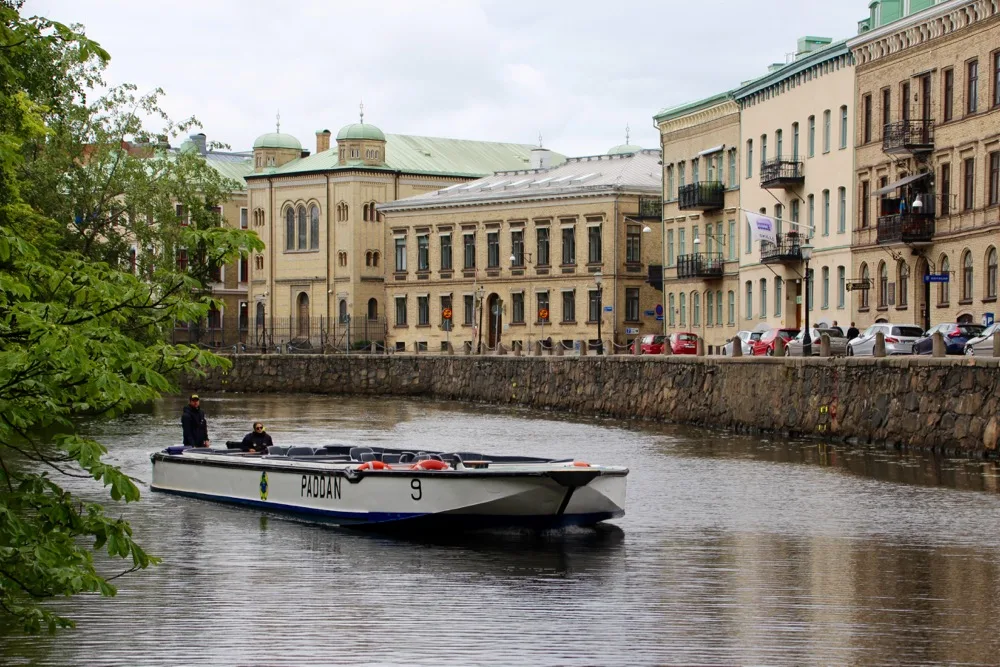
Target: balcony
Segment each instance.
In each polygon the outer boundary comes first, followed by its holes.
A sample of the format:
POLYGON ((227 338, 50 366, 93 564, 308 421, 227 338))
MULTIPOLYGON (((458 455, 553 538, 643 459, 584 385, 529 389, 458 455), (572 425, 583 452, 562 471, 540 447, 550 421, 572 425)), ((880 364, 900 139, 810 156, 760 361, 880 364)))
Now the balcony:
POLYGON ((724 261, 721 253, 696 253, 677 256, 677 275, 678 279, 689 278, 704 278, 711 279, 722 278, 724 273, 724 261))
POLYGON ((638 214, 635 216, 640 219, 648 219, 650 218, 660 220, 662 216, 662 200, 658 197, 649 197, 639 196, 639 203, 638 214))
POLYGON ((699 182, 680 187, 678 191, 678 206, 680 210, 700 210, 704 211, 720 209, 724 207, 724 200, 725 190, 722 183, 717 181, 710 181, 706 182, 699 182))
POLYGON ((766 264, 772 264, 795 263, 802 261, 801 246, 801 238, 798 233, 777 234, 777 245, 767 241, 761 241, 760 253, 761 257, 761 263, 766 264))
POLYGON ((877 244, 884 244, 902 243, 907 244, 923 244, 932 242, 935 230, 935 220, 933 214, 914 213, 910 212, 879 217, 877 223, 877 244))
POLYGON ((886 124, 883 131, 883 152, 892 155, 912 155, 932 151, 934 147, 934 125, 932 120, 905 120, 886 124))
POLYGON ((761 163, 761 176, 760 187, 767 189, 789 189, 802 186, 804 182, 803 165, 801 161, 790 160, 779 157, 761 163))

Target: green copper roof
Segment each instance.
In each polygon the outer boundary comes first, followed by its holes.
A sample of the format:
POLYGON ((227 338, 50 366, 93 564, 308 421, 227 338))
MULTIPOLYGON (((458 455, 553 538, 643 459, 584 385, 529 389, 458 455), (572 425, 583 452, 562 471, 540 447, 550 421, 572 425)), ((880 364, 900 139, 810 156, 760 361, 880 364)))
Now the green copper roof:
POLYGON ((336 138, 338 141, 350 139, 362 139, 382 141, 386 140, 384 133, 377 127, 371 124, 357 123, 344 126, 338 133, 336 138))
MULTIPOLYGON (((351 160, 345 166, 338 163, 339 154, 336 148, 295 160, 260 174, 252 174, 248 177, 281 176, 312 172, 345 169, 360 169, 402 172, 412 174, 424 174, 469 177, 480 177, 492 174, 497 171, 525 169, 530 167, 530 155, 534 145, 389 134, 385 136, 385 166, 370 166, 359 160, 351 160)), ((555 154, 554 164, 560 164, 566 160, 563 155, 555 154)))
POLYGON ((287 133, 275 133, 269 133, 262 135, 255 140, 253 148, 273 148, 302 150, 301 143, 293 136, 287 133))
POLYGON ((618 155, 634 153, 644 150, 640 146, 629 144, 624 144, 620 145, 617 145, 611 148, 607 151, 607 155, 618 155))
POLYGON ((654 116, 654 121, 661 122, 719 104, 730 99, 731 91, 727 91, 699 100, 688 102, 663 109, 654 116))
POLYGON ((234 180, 242 185, 245 177, 253 173, 253 164, 251 158, 229 154, 214 154, 210 152, 205 155, 206 160, 209 165, 224 177, 234 180))
POLYGON ((792 77, 812 67, 818 63, 837 58, 844 55, 849 55, 850 51, 847 46, 847 40, 841 40, 802 56, 796 60, 759 78, 755 79, 732 93, 735 100, 739 101, 770 86, 792 77))

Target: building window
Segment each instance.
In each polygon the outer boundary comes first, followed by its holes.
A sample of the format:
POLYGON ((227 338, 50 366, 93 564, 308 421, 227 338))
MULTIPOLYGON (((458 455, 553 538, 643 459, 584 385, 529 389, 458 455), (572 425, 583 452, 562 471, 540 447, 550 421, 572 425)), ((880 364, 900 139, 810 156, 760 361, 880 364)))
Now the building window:
POLYGON ((841 113, 840 126, 840 149, 844 149, 847 148, 848 140, 848 107, 843 105, 840 109, 841 113))
POLYGON ((944 81, 943 88, 943 118, 945 122, 953 120, 954 92, 954 69, 948 69, 943 72, 944 81))
POLYGON ((686 255, 686 229, 681 227, 678 231, 678 255, 686 255))
POLYGON ((184 272, 188 271, 189 261, 188 251, 184 248, 177 249, 175 254, 176 260, 176 267, 178 272, 184 272))
POLYGON ((891 88, 886 88, 882 89, 882 126, 883 136, 887 129, 887 125, 891 124, 891 88))
POLYGON ((374 298, 369 298, 367 306, 367 320, 378 320, 378 301, 374 298))
POLYGON ((745 318, 750 321, 753 317, 753 291, 752 282, 748 280, 745 283, 745 311, 746 309, 745 318))
POLYGON ((641 230, 639 226, 635 225, 628 225, 626 233, 626 263, 641 263, 641 230))
POLYGON ((753 145, 752 139, 746 141, 746 179, 752 178, 753 172, 753 145))
POLYGON ((418 253, 417 257, 418 261, 417 271, 429 271, 429 237, 427 234, 417 235, 418 253))
POLYGON ((972 254, 969 250, 965 250, 962 257, 962 302, 971 301, 973 293, 973 261, 972 254))
POLYGON ((716 322, 720 327, 723 323, 723 294, 721 290, 717 290, 716 295, 716 322))
POLYGON ((863 121, 862 132, 863 130, 862 142, 866 144, 871 142, 872 138, 872 98, 871 94, 866 94, 863 98, 863 121))
POLYGON ((831 129, 832 119, 830 110, 825 110, 823 113, 823 152, 826 153, 830 151, 831 147, 831 129))
POLYGON ((735 325, 735 293, 731 289, 728 293, 728 325, 735 325))
POLYGON ((295 250, 295 214, 293 208, 288 208, 285 215, 286 221, 286 250, 295 250))
POLYGON ((745 235, 745 254, 752 254, 752 234, 750 224, 748 220, 746 226, 747 231, 745 235))
POLYGON ((305 207, 301 206, 298 209, 298 242, 297 246, 299 250, 305 250, 307 247, 307 230, 306 211, 305 207))
POLYGON ((548 227, 541 227, 536 229, 536 233, 537 247, 536 251, 537 255, 537 266, 549 266, 550 262, 550 240, 548 227))
POLYGON ((601 305, 598 290, 590 290, 588 293, 588 322, 597 322, 601 316, 601 305))
POLYGON ((774 312, 775 317, 781 317, 783 310, 783 279, 779 276, 775 276, 775 289, 774 312))
POLYGON ((701 301, 699 292, 691 292, 692 312, 692 327, 701 327, 701 301))
POLYGON ((906 81, 901 84, 901 93, 900 97, 901 111, 901 119, 904 121, 910 121, 910 96, 911 90, 909 81, 906 81))
POLYGON ((806 299, 808 304, 808 308, 811 312, 815 307, 814 270, 809 268, 806 275, 806 299))
POLYGON ((576 317, 575 312, 575 291, 572 290, 562 292, 562 321, 565 323, 570 323, 575 322, 576 317))
POLYGON ((670 327, 674 327, 676 323, 675 318, 676 307, 675 300, 675 295, 671 292, 668 299, 668 319, 670 327))
POLYGON ((941 164, 941 171, 940 188, 941 216, 950 215, 951 209, 951 200, 950 196, 951 182, 950 164, 941 164))
POLYGON ((829 308, 829 299, 830 277, 829 267, 823 267, 821 271, 822 287, 821 299, 822 301, 821 306, 824 310, 829 308))
POLYGON ((830 232, 830 190, 824 190, 822 194, 822 232, 823 236, 829 236, 830 232))
POLYGON ((887 307, 888 303, 888 274, 886 262, 881 262, 879 266, 878 306, 881 308, 887 307))
POLYGON ((733 260, 737 259, 736 250, 736 220, 728 220, 728 259, 733 260))
POLYGON ((986 259, 987 274, 986 277, 986 297, 992 299, 997 298, 998 286, 998 262, 997 251, 995 247, 990 247, 987 252, 986 259))
POLYGON ((775 144, 776 148, 775 155, 779 160, 782 156, 783 146, 783 132, 780 128, 775 131, 775 144))
POLYGON ((473 325, 475 321, 475 296, 472 294, 463 295, 463 324, 469 326, 473 325))
POLYGON ((870 185, 869 181, 862 181, 861 186, 860 219, 860 227, 863 229, 869 227, 870 203, 870 185))
POLYGON ((799 157, 799 122, 792 123, 792 161, 798 161, 799 157))
POLYGON ((249 220, 248 209, 244 207, 239 208, 240 220, 240 229, 248 229, 249 224, 249 220))
POLYGON ((670 165, 666 167, 666 178, 667 182, 666 193, 667 200, 670 201, 674 199, 674 165, 670 165))
POLYGON ((809 228, 806 233, 807 238, 815 235, 815 222, 814 213, 815 215, 814 207, 815 209, 814 195, 810 194, 807 196, 808 226, 809 228))
POLYGON ((562 228, 562 265, 576 265, 575 239, 575 228, 572 226, 562 228))
POLYGON ((429 326, 430 322, 429 311, 429 296, 417 296, 418 308, 418 326, 429 326))
POLYGON ((398 296, 394 298, 395 304, 395 316, 396 326, 405 326, 407 323, 407 305, 405 296, 398 296))
POLYGON ((372 254, 372 266, 374 267, 378 267, 379 265, 380 256, 380 252, 375 250, 372 254))
POLYGON ((963 161, 964 169, 963 194, 963 210, 968 211, 972 210, 974 206, 975 166, 975 158, 968 158, 963 161))
POLYGON ((706 292, 706 316, 705 314, 706 326, 710 327, 714 325, 714 293, 710 290, 706 292))
POLYGON ((692 183, 698 183, 700 180, 700 162, 698 158, 694 158, 692 161, 692 183))
POLYGON ((487 238, 488 260, 487 268, 498 268, 500 264, 499 232, 487 232, 487 238))
POLYGON ((549 301, 549 291, 544 291, 542 292, 538 292, 536 296, 537 306, 536 316, 539 323, 546 323, 550 322, 549 301), (542 315, 542 310, 546 313, 544 317, 542 315))
POLYGON ((667 230, 667 265, 672 267, 675 263, 674 231, 674 230, 667 230))
POLYGON ((978 106, 978 60, 973 60, 967 63, 967 84, 966 91, 967 101, 966 110, 967 114, 973 114, 977 112, 978 106))
MULTIPOLYGON (((938 301, 939 305, 947 305, 950 301, 950 282, 939 283, 939 288, 938 301)), ((950 274, 950 264, 947 255, 942 255, 939 262, 940 270, 943 274, 950 274)))
POLYGON ((842 310, 845 306, 846 292, 846 270, 844 266, 838 266, 837 271, 837 308, 842 310))
MULTIPOLYGON (((867 310, 869 307, 869 289, 862 289, 860 292, 860 304, 859 308, 867 310)), ((862 281, 866 286, 870 285, 870 273, 867 264, 862 264, 860 275, 862 281)))
POLYGON ((993 107, 1000 106, 1000 51, 998 51, 993 54, 992 62, 993 68, 993 107))
POLYGON ((840 187, 838 190, 838 200, 839 198, 838 207, 838 233, 844 233, 846 230, 846 188, 840 187))
POLYGON ((767 150, 767 135, 765 134, 760 136, 760 160, 762 164, 766 163, 768 151, 767 150))
POLYGON ((525 324, 524 292, 516 292, 511 294, 512 300, 512 323, 519 324, 525 324))
POLYGON ((807 157, 811 158, 814 157, 815 151, 815 139, 816 127, 815 116, 809 116, 807 127, 807 157))
POLYGON ((762 320, 767 317, 767 279, 762 277, 759 281, 759 316, 762 320))
POLYGON ((511 266, 520 267, 524 266, 524 230, 516 230, 511 232, 511 253, 514 258, 511 266))
POLYGON ((678 163, 678 184, 681 189, 686 185, 686 162, 682 161, 678 163))
POLYGON ((995 151, 989 154, 989 205, 991 206, 1000 204, 1000 152, 995 151))
POLYGON ((406 241, 405 237, 395 237, 395 272, 405 272, 407 269, 406 254, 406 241))
POLYGON ((440 242, 440 256, 441 254, 440 265, 441 271, 451 271, 453 267, 452 256, 451 234, 439 236, 440 242))
POLYGON ((728 182, 727 184, 729 188, 735 188, 737 185, 737 152, 735 148, 729 150, 728 155, 728 182))
POLYGON ((682 327, 686 327, 687 321, 687 297, 686 293, 681 293, 678 295, 679 303, 679 325, 682 327))
MULTIPOLYGON (((798 224, 800 220, 800 200, 796 198, 791 201, 791 212, 792 231, 799 232, 800 230, 798 224)), ((776 211, 776 217, 780 218, 781 217, 776 211)))
POLYGON ((310 207, 310 249, 315 250, 319 248, 319 237, 320 223, 319 208, 314 205, 310 207))
POLYGON ((474 269, 476 266, 476 252, 475 233, 468 233, 463 235, 464 257, 464 269, 474 269))
POLYGON ((625 320, 632 322, 639 321, 640 311, 639 313, 640 303, 640 288, 626 288, 625 293, 625 320))
POLYGON ((588 263, 593 264, 598 264, 602 262, 602 225, 595 225, 588 227, 588 263))

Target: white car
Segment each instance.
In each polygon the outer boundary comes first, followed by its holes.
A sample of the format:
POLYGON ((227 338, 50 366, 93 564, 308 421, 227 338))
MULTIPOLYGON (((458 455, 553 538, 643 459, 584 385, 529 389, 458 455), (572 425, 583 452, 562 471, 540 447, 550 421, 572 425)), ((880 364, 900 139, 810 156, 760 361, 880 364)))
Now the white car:
POLYGON ((876 334, 882 331, 885 341, 886 355, 908 355, 913 353, 913 343, 924 335, 923 329, 917 325, 911 324, 876 323, 867 328, 856 338, 849 341, 847 345, 847 356, 873 356, 876 334))
POLYGON ((995 323, 984 330, 980 336, 969 339, 965 345, 964 352, 965 356, 979 356, 992 357, 993 353, 993 337, 1000 332, 1000 323, 995 323))
MULTIPOLYGON (((753 332, 744 330, 737 332, 736 336, 741 340, 742 356, 750 356, 752 352, 751 342, 759 339, 761 332, 753 332)), ((733 349, 732 339, 723 346, 722 351, 722 356, 732 356, 733 349)))

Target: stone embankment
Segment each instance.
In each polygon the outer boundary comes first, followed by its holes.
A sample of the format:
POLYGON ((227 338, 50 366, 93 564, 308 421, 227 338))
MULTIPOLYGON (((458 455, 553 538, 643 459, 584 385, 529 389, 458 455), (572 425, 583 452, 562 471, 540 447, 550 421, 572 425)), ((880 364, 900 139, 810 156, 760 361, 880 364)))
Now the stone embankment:
POLYGON ((310 355, 242 355, 232 357, 233 367, 186 383, 200 391, 303 393, 429 397, 496 404, 513 404, 580 414, 709 425, 741 431, 815 435, 832 441, 909 447, 953 453, 980 454, 996 451, 1000 428, 1000 367, 996 359, 868 358, 747 358, 656 356, 577 357, 310 355))

